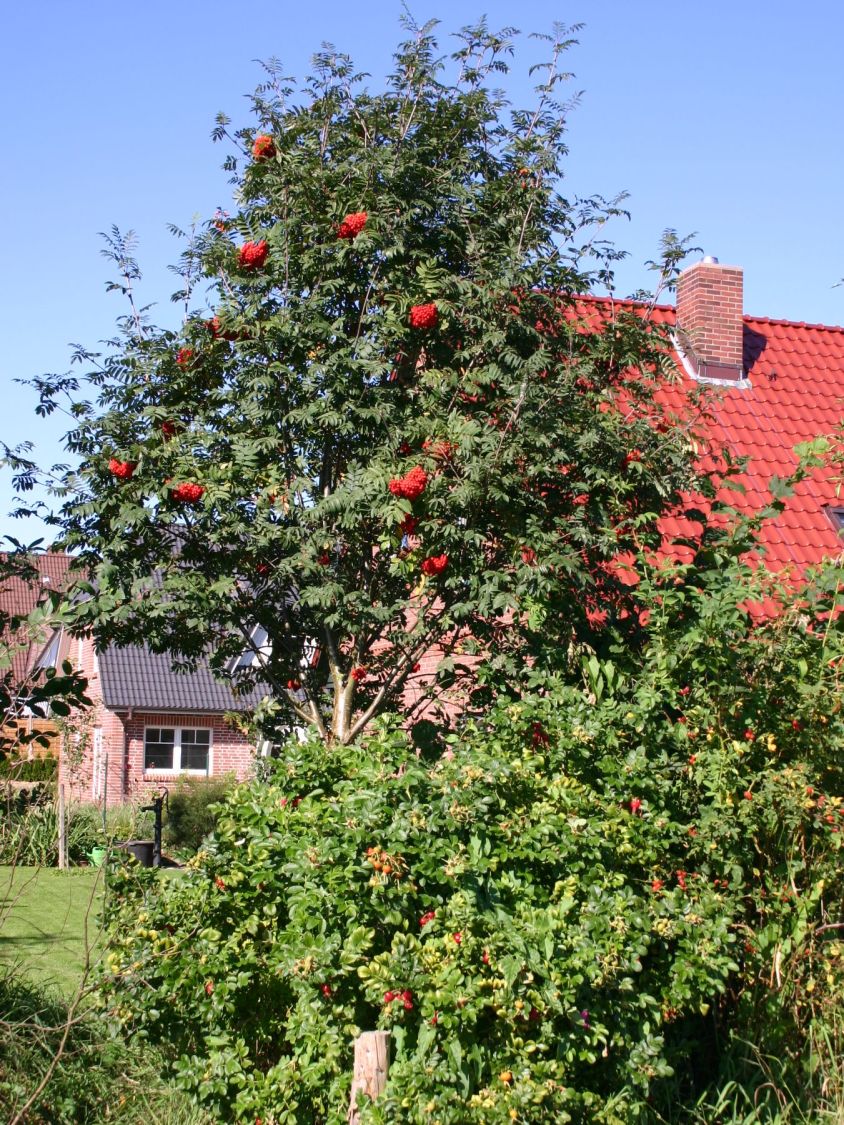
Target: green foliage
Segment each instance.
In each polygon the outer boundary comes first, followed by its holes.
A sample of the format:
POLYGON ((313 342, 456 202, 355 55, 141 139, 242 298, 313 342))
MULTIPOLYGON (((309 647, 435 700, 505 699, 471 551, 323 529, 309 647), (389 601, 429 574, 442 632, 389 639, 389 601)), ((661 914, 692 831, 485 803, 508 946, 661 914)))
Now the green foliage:
MULTIPOLYGON (((45 799, 34 803, 25 802, 13 807, 0 825, 0 863, 55 867, 58 863, 58 811, 53 799, 45 795, 45 799)), ((87 862, 87 854, 92 847, 102 845, 103 841, 101 813, 94 806, 70 804, 66 811, 67 851, 69 863, 87 862)))
MULTIPOLYGON (((668 340, 648 312, 611 303, 585 308, 577 296, 610 279, 616 252, 601 239, 602 224, 620 208, 599 198, 572 202, 559 192, 566 157, 563 55, 573 41, 558 27, 531 108, 514 108, 487 83, 504 81, 513 31, 494 35, 483 25, 462 30, 457 54, 443 59, 429 24, 400 45, 386 90, 371 93, 346 57, 326 48, 300 89, 272 68, 253 101, 257 125, 230 134, 223 118, 216 135, 228 141, 239 210, 210 219, 188 244, 179 267, 187 316, 179 333, 152 328, 134 304, 110 350, 79 354, 93 402, 81 401, 76 378, 37 380, 43 412, 67 392, 77 423, 67 447, 82 460, 60 490, 67 500, 55 522, 96 581, 77 605, 79 628, 92 628, 99 644, 144 642, 188 665, 210 650, 221 673, 262 627, 251 675, 268 685, 274 702, 266 715, 280 728, 309 724, 327 738, 348 742, 377 714, 399 701, 421 655, 439 643, 444 653, 435 681, 420 685, 433 700, 464 678, 474 650, 485 654, 485 691, 514 688, 530 668, 557 666, 560 651, 593 638, 596 607, 636 632, 630 589, 610 562, 620 550, 658 540, 657 516, 678 504, 696 482, 690 435, 653 401, 653 389, 669 375, 668 340), (425 490, 410 496, 390 488, 414 469, 427 475, 425 490), (250 244, 267 248, 244 265, 238 248, 250 244), (211 307, 197 307, 195 288, 211 291, 211 307), (343 234, 348 217, 364 218, 356 233, 343 234)), ((122 276, 118 288, 131 296, 140 276, 130 241, 114 231, 107 250, 122 276)), ((679 242, 666 248, 665 270, 675 268, 679 242)))
POLYGON ((56 777, 58 766, 58 759, 51 756, 44 756, 30 759, 10 758, 0 760, 0 777, 26 782, 45 781, 51 781, 56 777))
POLYGON ((214 831, 217 821, 217 804, 223 801, 235 780, 233 775, 211 779, 182 777, 169 795, 168 813, 165 829, 165 840, 168 845, 179 850, 194 852, 198 850, 204 838, 214 831))
POLYGON ((0 970, 0 1102, 9 1121, 23 1108, 58 1054, 59 1062, 45 1089, 25 1117, 26 1122, 48 1122, 52 1125, 97 1125, 103 1121, 119 1125, 207 1125, 207 1119, 190 1106, 180 1093, 162 1082, 155 1054, 134 1052, 91 1017, 68 1012, 68 1002, 40 988, 18 975, 0 970), (69 1017, 71 1021, 68 1041, 62 1045, 62 1036, 69 1017))
POLYGON ((842 629, 834 610, 840 574, 828 571, 776 620, 752 619, 747 603, 776 590, 737 561, 727 538, 716 554, 652 573, 641 596, 651 598, 650 643, 639 656, 627 649, 585 661, 582 688, 544 679, 542 694, 503 706, 448 740, 441 757, 421 757, 388 722, 355 748, 289 744, 274 779, 233 789, 212 839, 178 884, 160 884, 152 874, 128 870, 116 876, 104 1003, 125 1028, 169 1046, 178 1081, 217 1114, 282 1122, 341 1121, 350 1078, 352 1041, 359 1029, 390 1027, 394 1050, 387 1093, 368 1112, 372 1121, 589 1121, 620 1122, 656 1114, 679 1122, 695 1103, 715 1104, 733 1080, 743 1038, 781 1061, 781 1081, 811 1113, 824 1108, 839 1032, 844 959, 837 927, 842 905, 842 629), (817 1052, 825 1033, 833 1049, 817 1052))

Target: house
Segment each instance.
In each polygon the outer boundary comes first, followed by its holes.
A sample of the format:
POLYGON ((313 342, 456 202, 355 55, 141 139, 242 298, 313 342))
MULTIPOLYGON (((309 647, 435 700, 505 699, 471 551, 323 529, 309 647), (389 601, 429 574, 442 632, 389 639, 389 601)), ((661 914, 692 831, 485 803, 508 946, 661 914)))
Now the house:
MULTIPOLYGON (((768 483, 773 476, 787 477, 798 464, 794 446, 834 432, 844 416, 844 329, 744 315, 742 270, 707 258, 683 272, 677 282, 677 306, 658 305, 649 312, 654 322, 670 328, 674 342, 677 379, 659 391, 664 404, 681 417, 688 414, 689 391, 696 386, 709 387, 705 428, 711 449, 749 462, 737 479, 746 491, 729 493, 729 501, 746 512, 757 511, 769 501, 768 483)), ((69 641, 74 662, 88 677, 94 710, 84 718, 63 754, 61 777, 74 797, 115 803, 145 795, 184 776, 247 775, 257 747, 232 716, 252 709, 263 693, 255 691, 239 696, 212 676, 206 664, 189 674, 172 673, 169 658, 142 648, 111 649, 97 655, 90 640, 69 641)), ((844 508, 832 470, 817 468, 798 485, 778 518, 766 524, 761 535, 770 569, 796 572, 841 552, 844 508)), ((599 319, 610 320, 616 301, 590 297, 584 303, 599 319)), ((421 678, 438 663, 433 652, 421 660, 421 678)), ((682 533, 682 525, 665 520, 666 534, 682 533)), ((408 703, 420 702, 418 683, 408 696, 408 703)))
MULTIPOLYGON (((41 627, 14 623, 23 621, 43 603, 49 591, 63 592, 69 581, 70 557, 62 553, 49 551, 30 559, 31 569, 15 573, 15 567, 5 567, 13 573, 5 573, 0 582, 0 621, 3 627, 3 641, 10 651, 10 666, 3 671, 9 696, 13 700, 26 693, 26 685, 39 670, 60 664, 55 631, 48 621, 41 627)), ((3 744, 14 746, 21 734, 41 736, 37 742, 29 741, 21 748, 27 757, 50 754, 58 757, 62 734, 55 720, 34 716, 25 706, 20 706, 18 715, 4 715, 3 744)), ((3 556, 3 563, 7 562, 8 556, 3 556)))
POLYGON ((204 661, 192 672, 173 672, 169 656, 153 653, 146 646, 113 648, 97 653, 90 638, 65 640, 75 666, 87 676, 93 709, 79 716, 61 755, 59 778, 72 798, 114 804, 149 796, 183 777, 206 777, 233 774, 239 779, 246 777, 260 748, 236 717, 254 709, 265 692, 256 688, 241 695, 215 678, 204 661))

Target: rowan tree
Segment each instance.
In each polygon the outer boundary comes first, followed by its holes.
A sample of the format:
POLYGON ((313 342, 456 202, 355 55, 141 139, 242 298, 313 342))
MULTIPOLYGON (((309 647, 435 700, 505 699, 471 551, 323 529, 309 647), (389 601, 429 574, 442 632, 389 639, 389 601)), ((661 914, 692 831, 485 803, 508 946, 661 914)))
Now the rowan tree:
POLYGON ((247 650, 257 658, 241 677, 267 682, 278 722, 311 723, 328 741, 348 742, 420 677, 419 660, 434 647, 441 655, 436 677, 424 686, 427 699, 449 690, 471 666, 474 695, 518 688, 596 637, 596 625, 612 617, 636 626, 631 594, 613 560, 658 539, 657 519, 694 481, 689 435, 654 403, 654 386, 668 375, 665 340, 643 307, 582 302, 597 284, 610 282, 616 251, 602 241, 603 225, 620 207, 599 197, 575 201, 561 194, 566 153, 563 55, 574 40, 557 27, 531 110, 514 109, 489 83, 504 79, 515 31, 492 34, 484 24, 459 32, 457 52, 443 57, 430 24, 410 27, 383 91, 370 93, 348 57, 327 47, 315 57, 314 74, 298 87, 273 65, 253 99, 255 123, 236 131, 221 115, 213 136, 228 145, 235 203, 191 235, 178 267, 186 318, 179 332, 155 328, 134 301, 139 271, 129 243, 113 230, 108 243, 132 307, 106 351, 78 353, 87 375, 39 380, 42 411, 69 393, 77 420, 67 447, 81 462, 62 482, 63 505, 53 520, 92 575, 88 598, 79 603, 77 627, 92 628, 100 645, 146 642, 187 666, 206 652, 223 675, 247 650))

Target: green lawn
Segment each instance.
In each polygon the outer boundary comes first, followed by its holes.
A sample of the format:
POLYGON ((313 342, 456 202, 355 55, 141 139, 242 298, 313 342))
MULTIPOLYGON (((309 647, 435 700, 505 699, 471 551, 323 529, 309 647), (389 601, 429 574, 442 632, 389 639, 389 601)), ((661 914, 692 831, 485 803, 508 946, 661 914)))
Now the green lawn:
POLYGON ((47 868, 0 866, 0 965, 6 966, 16 964, 34 980, 53 983, 64 995, 71 995, 78 986, 84 970, 86 943, 90 949, 92 963, 97 957, 98 918, 102 903, 103 872, 93 868, 75 868, 65 871, 47 868))

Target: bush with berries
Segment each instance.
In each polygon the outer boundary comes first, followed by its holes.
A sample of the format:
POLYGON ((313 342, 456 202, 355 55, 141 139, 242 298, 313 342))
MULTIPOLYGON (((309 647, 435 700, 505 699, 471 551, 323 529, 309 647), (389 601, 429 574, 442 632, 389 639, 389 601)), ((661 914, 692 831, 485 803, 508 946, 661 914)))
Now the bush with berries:
MULTIPOLYGON (((757 581, 736 563, 705 571, 690 565, 642 580, 654 596, 649 645, 640 656, 584 660, 581 685, 546 679, 534 693, 498 706, 424 754, 417 751, 397 723, 386 719, 358 746, 327 749, 321 741, 288 744, 267 781, 237 787, 226 799, 213 836, 178 883, 129 868, 114 876, 104 1005, 126 1029, 165 1046, 180 1083, 219 1117, 280 1123, 341 1122, 348 1104, 353 1040, 362 1029, 389 1028, 393 1054, 386 1093, 365 1109, 363 1120, 385 1122, 628 1121, 653 1111, 668 1115, 717 1087, 732 1046, 748 1034, 776 1049, 808 1092, 814 1087, 804 1044, 807 1025, 841 993, 844 965, 836 923, 842 904, 841 842, 844 835, 840 685, 844 654, 832 590, 773 621, 755 621, 744 603, 757 581)), ((775 1096, 760 1077, 761 1099, 775 1096)))

